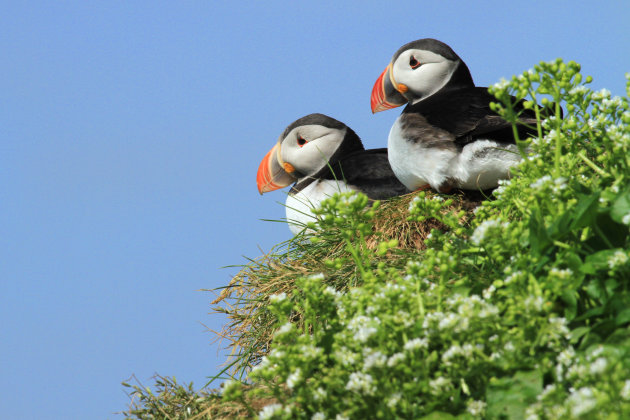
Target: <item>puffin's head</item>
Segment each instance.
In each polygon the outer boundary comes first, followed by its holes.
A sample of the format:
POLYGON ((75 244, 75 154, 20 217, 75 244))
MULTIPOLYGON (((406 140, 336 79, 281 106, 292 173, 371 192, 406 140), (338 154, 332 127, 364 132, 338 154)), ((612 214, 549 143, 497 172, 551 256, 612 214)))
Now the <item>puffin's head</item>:
POLYGON ((428 97, 437 92, 448 84, 460 87, 469 86, 474 86, 473 80, 467 67, 457 54, 446 44, 437 40, 428 38, 411 42, 401 47, 394 55, 390 63, 377 80, 373 88, 371 96, 371 108, 373 113, 393 108, 409 103, 415 103, 428 97))
POLYGON ((258 169, 257 178, 258 190, 261 194, 285 187, 302 178, 312 176, 329 165, 333 164, 343 155, 350 152, 364 149, 361 141, 354 131, 341 122, 322 114, 311 114, 297 120, 288 126, 280 137, 277 143, 264 157, 258 169))

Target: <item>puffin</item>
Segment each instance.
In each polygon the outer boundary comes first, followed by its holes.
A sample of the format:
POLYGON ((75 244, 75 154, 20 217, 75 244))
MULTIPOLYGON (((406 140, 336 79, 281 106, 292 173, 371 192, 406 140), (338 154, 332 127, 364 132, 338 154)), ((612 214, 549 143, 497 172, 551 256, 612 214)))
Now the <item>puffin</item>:
MULTIPOLYGON (((514 136, 512 125, 490 109, 490 103, 498 100, 488 92, 488 87, 476 87, 468 67, 450 46, 438 40, 427 38, 407 43, 399 49, 373 86, 371 97, 371 108, 374 113, 404 105, 406 106, 391 128, 388 138, 389 159, 393 172, 406 187, 413 191, 430 187, 439 192, 446 193, 454 189, 483 191, 497 188, 499 180, 510 178, 510 168, 522 160, 514 136)), ((521 139, 537 134, 535 111, 523 108, 522 102, 515 105, 519 114, 518 134, 521 139)))
POLYGON ((359 136, 345 124, 324 114, 315 113, 300 118, 289 125, 284 131, 277 142, 262 159, 257 172, 257 186, 260 194, 279 189, 293 184, 286 201, 286 218, 292 233, 296 234, 303 230, 307 222, 316 220, 310 210, 319 207, 321 201, 337 193, 355 191, 359 191, 367 195, 370 200, 386 199, 405 194, 410 192, 395 176, 389 164, 386 148, 366 150, 359 136))

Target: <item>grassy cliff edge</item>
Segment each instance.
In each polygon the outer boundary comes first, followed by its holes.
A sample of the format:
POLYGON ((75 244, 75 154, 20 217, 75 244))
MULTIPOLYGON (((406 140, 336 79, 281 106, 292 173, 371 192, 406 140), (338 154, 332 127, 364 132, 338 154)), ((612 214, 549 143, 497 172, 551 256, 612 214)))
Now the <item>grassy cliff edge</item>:
POLYGON ((169 378, 157 378, 155 394, 141 385, 130 385, 132 401, 127 418, 229 418, 240 417, 331 419, 373 418, 505 418, 509 419, 630 418, 630 144, 629 77, 626 97, 614 97, 606 90, 595 92, 587 88, 576 62, 546 62, 489 89, 498 98, 495 110, 509 121, 517 121, 511 94, 538 114, 538 138, 517 140, 524 158, 511 179, 503 182, 489 200, 464 195, 446 196, 423 192, 371 205, 363 195, 339 195, 326 200, 318 213, 318 222, 307 227, 316 233, 300 235, 244 267, 215 301, 214 311, 226 313, 231 320, 219 334, 234 354, 219 377, 230 376, 219 391, 196 391, 169 378))

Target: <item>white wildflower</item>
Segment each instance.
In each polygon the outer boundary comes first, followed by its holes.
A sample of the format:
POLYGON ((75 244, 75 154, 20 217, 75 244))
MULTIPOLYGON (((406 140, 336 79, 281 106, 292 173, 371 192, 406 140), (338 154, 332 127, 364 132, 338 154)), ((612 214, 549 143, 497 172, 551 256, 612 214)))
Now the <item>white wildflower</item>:
POLYGON ((501 78, 498 82, 492 85, 493 88, 498 90, 502 90, 506 89, 509 85, 509 83, 505 78, 501 78))
POLYGON ((401 394, 399 393, 393 393, 388 399, 386 404, 387 404, 390 409, 394 409, 399 402, 401 398, 401 394))
POLYGON ((321 387, 319 387, 314 391, 313 395, 313 399, 316 401, 320 401, 325 399, 327 395, 327 391, 321 387))
POLYGON ((615 96, 609 99, 607 98, 602 100, 602 105, 604 108, 611 109, 615 109, 620 107, 622 103, 621 99, 619 96, 615 96))
POLYGON ((271 404, 264 407, 263 408, 259 413, 258 419, 262 420, 271 419, 273 415, 278 414, 280 413, 282 409, 282 405, 280 404, 271 404))
POLYGON ((597 359, 590 365, 590 370, 589 368, 590 373, 595 375, 603 373, 606 369, 608 364, 607 359, 603 357, 601 357, 597 359))
MULTIPOLYGON (((372 320, 365 316, 361 315, 354 318, 349 322, 348 327, 350 330, 354 332, 354 339, 359 342, 364 342, 378 330, 375 327, 371 326, 372 320)), ((377 321, 379 319, 375 318, 373 319, 377 321)))
POLYGON ((557 119, 558 118, 554 115, 552 115, 546 118, 542 121, 542 125, 547 128, 552 127, 557 119))
POLYGON ((439 311, 434 311, 436 312, 431 312, 427 313, 423 321, 422 328, 426 330, 431 328, 432 324, 435 324, 446 315, 444 313, 439 311))
POLYGON ((307 358, 311 359, 315 358, 323 353, 323 349, 319 347, 314 346, 310 344, 300 346, 300 350, 303 356, 307 358))
POLYGON ((537 397, 538 401, 542 401, 543 400, 550 394, 556 391, 558 385, 554 384, 548 384, 543 390, 537 397))
POLYGON ((572 392, 568 399, 571 406, 571 414, 576 418, 593 410, 597 406, 597 401, 595 397, 592 389, 588 387, 584 387, 572 392))
POLYGON ((284 357, 285 356, 285 352, 276 348, 273 348, 269 353, 269 357, 274 358, 280 359, 284 357))
POLYGON ((482 416, 484 412, 486 407, 486 403, 482 401, 473 400, 469 400, 467 404, 467 411, 474 416, 482 416))
POLYGON ((292 389, 301 381, 302 377, 301 369, 297 367, 296 371, 289 375, 286 381, 288 389, 292 389))
POLYGON ((567 322, 566 318, 562 317, 550 317, 549 320, 549 325, 554 333, 558 335, 562 336, 566 338, 569 334, 569 330, 567 326, 567 322))
POLYGON ((516 271, 507 277, 506 277, 504 281, 504 284, 507 285, 518 279, 523 275, 522 271, 516 271))
POLYGON ((332 296, 336 298, 338 298, 342 296, 342 293, 338 291, 334 288, 331 286, 327 286, 324 291, 324 293, 332 296))
POLYGON ((569 91, 569 95, 582 95, 588 93, 589 90, 583 85, 579 85, 573 88, 569 91))
POLYGON ((374 367, 380 367, 384 366, 387 361, 387 357, 379 351, 375 351, 371 349, 367 348, 368 349, 364 349, 364 370, 368 370, 374 367))
POLYGON ((363 394, 369 395, 373 394, 376 390, 374 385, 372 376, 366 373, 360 372, 354 372, 350 374, 349 382, 345 385, 347 390, 354 391, 363 394))
MULTIPOLYGON (((458 324, 459 320, 459 318, 456 314, 452 313, 448 313, 447 316, 440 320, 438 324, 438 328, 441 330, 449 329, 453 327, 458 324)), ((463 318, 462 321, 464 320, 463 318)))
POLYGON ((499 311, 499 309, 495 306, 490 304, 484 303, 478 313, 479 318, 485 318, 492 317, 498 315, 499 311))
POLYGON ((414 323, 414 318, 407 312, 402 310, 398 310, 396 314, 395 321, 398 322, 402 323, 405 327, 409 327, 413 325, 414 323))
POLYGON ((337 414, 335 418, 335 420, 350 420, 349 418, 340 414, 337 414))
POLYGON ((533 410, 535 406, 531 406, 526 409, 526 416, 525 420, 540 420, 540 418, 533 410))
POLYGON ((558 269, 554 267, 549 272, 550 275, 555 277, 559 279, 566 279, 570 278, 573 274, 572 270, 568 268, 564 269, 558 269))
POLYGON ((567 369, 567 378, 571 380, 576 380, 574 379, 582 378, 586 376, 588 372, 586 366, 580 363, 576 363, 572 365, 567 369))
POLYGON ((269 302, 274 303, 280 302, 286 299, 287 295, 285 292, 280 292, 282 293, 274 294, 269 296, 269 302))
POLYGON ((557 194, 558 193, 562 190, 566 189, 567 185, 567 179, 563 177, 560 177, 553 180, 553 182, 552 191, 557 194))
POLYGON ((463 349, 460 345, 456 344, 454 344, 442 354, 442 359, 445 365, 451 365, 451 359, 455 358, 455 357, 463 354, 464 353, 463 349))
POLYGON ((596 101, 610 98, 611 94, 611 92, 607 89, 602 89, 599 91, 595 92, 592 96, 593 100, 597 100, 596 101))
MULTIPOLYGON (((557 139, 562 137, 562 136, 557 130, 553 129, 551 129, 544 135, 543 139, 545 143, 555 143, 557 139)), ((546 121, 547 120, 543 121, 543 125, 547 128, 551 127, 550 126, 546 121)))
POLYGON ((285 334, 290 332, 293 328, 293 324, 289 322, 287 322, 275 331, 274 337, 278 337, 285 334))
MULTIPOLYGON (((503 225, 497 220, 485 220, 476 228, 471 237, 471 241, 476 245, 480 245, 489 231, 497 228, 503 225)), ((504 228, 507 224, 503 224, 504 228)))
POLYGON ((388 367, 392 367, 396 366, 399 362, 405 359, 405 354, 403 353, 396 353, 389 357, 387 361, 387 365, 388 367))
POLYGON ((433 393, 437 395, 442 393, 443 391, 444 390, 450 387, 452 383, 451 383, 450 379, 440 376, 435 379, 431 380, 430 379, 429 385, 433 393))
POLYGON ((404 345, 404 349, 410 351, 414 351, 412 350, 423 348, 427 348, 428 346, 428 340, 425 338, 414 338, 414 339, 407 341, 404 345))
POLYGON ((543 306, 544 302, 543 298, 540 296, 533 296, 529 295, 524 301, 524 304, 525 308, 529 310, 538 312, 542 311, 543 306))
POLYGON ((411 212, 415 209, 417 203, 420 201, 420 197, 419 196, 415 196, 411 202, 410 202, 408 207, 408 211, 411 212))
POLYGON ((588 354, 587 359, 587 360, 591 360, 595 358, 596 358, 604 353, 604 347, 601 345, 599 345, 588 354))
POLYGON ((267 356, 263 356, 258 364, 252 368, 251 373, 254 374, 267 368, 270 364, 270 362, 267 356))
POLYGON ((354 339, 359 342, 365 342, 372 335, 377 332, 376 328, 373 327, 363 326, 358 328, 355 331, 354 339))
POLYGON ((547 175, 545 175, 530 185, 531 188, 536 189, 540 189, 543 187, 552 180, 551 176, 547 175))
POLYGON ((313 280, 321 281, 324 280, 325 277, 323 273, 318 273, 309 276, 308 279, 313 280))
POLYGON ((628 260, 628 256, 625 252, 621 250, 617 250, 609 257, 607 262, 610 269, 613 269, 617 267, 622 266, 626 264, 628 260))
POLYGON ((484 289, 482 294, 483 294, 484 299, 490 299, 496 290, 496 286, 492 285, 486 289, 484 289))
POLYGON ((359 355, 353 352, 346 347, 343 347, 335 352, 335 357, 341 364, 345 366, 349 366, 353 365, 358 361, 359 355))
POLYGON ((232 379, 228 379, 222 384, 221 389, 221 393, 224 394, 228 393, 233 390, 231 389, 234 388, 240 388, 242 384, 238 381, 232 379))
POLYGON ((325 414, 321 412, 316 412, 318 413, 313 414, 311 418, 311 420, 325 420, 326 418, 325 414))

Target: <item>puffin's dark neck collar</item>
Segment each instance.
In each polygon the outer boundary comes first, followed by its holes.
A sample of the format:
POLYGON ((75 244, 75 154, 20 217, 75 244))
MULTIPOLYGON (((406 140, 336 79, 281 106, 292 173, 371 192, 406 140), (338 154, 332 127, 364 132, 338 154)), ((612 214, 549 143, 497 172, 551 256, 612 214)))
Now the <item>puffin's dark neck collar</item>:
POLYGON ((475 87, 471 74, 466 64, 461 59, 458 65, 447 84, 437 91, 429 96, 425 97, 414 103, 410 101, 403 110, 403 112, 410 110, 410 108, 426 100, 443 93, 454 90, 475 87))

